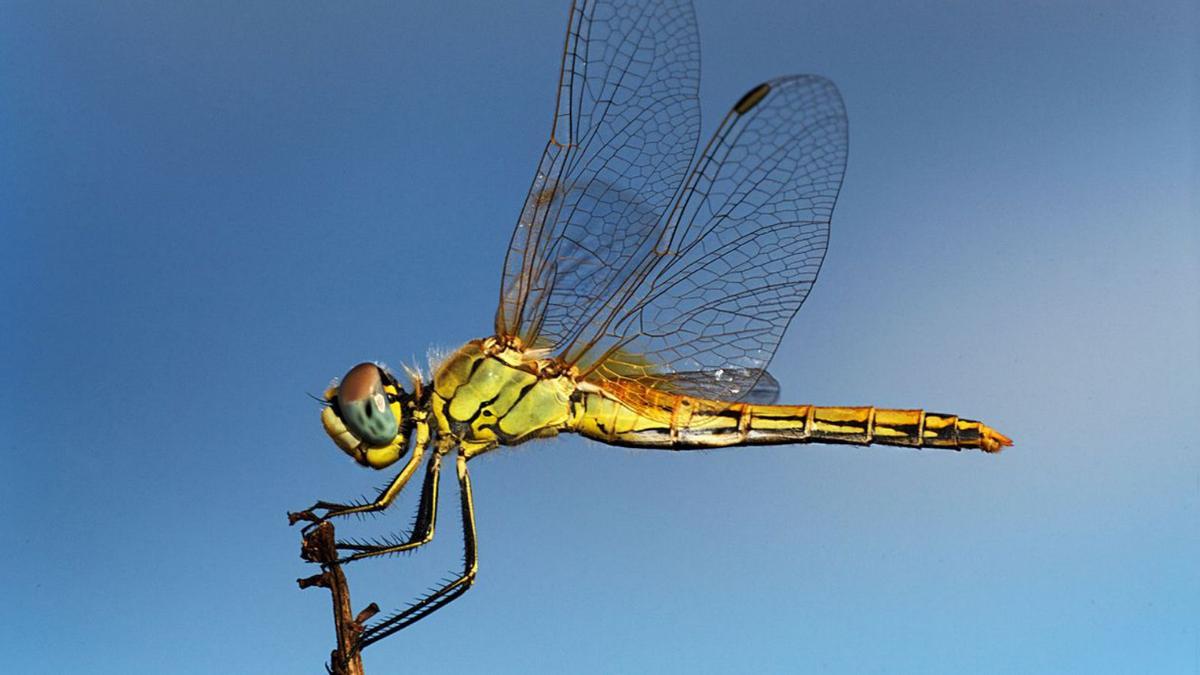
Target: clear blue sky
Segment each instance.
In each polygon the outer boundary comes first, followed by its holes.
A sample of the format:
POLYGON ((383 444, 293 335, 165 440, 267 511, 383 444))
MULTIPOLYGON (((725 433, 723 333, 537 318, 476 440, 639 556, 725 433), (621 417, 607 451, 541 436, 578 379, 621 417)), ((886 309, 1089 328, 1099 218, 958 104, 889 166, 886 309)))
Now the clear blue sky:
MULTIPOLYGON (((789 402, 929 407, 987 420, 1017 440, 1002 456, 816 446, 682 454, 634 452, 567 438, 527 445, 474 462, 481 563, 478 586, 448 609, 367 651, 368 672, 1196 672, 1200 667, 1200 224, 1200 15, 1194 2, 699 2, 706 132, 746 88, 773 75, 815 71, 838 82, 850 111, 851 157, 823 273, 772 366, 789 402)), ((566 3, 251 3, 6 2, 0 13, 0 360, 0 504, 4 542, 0 645, 8 673, 318 673, 333 644, 327 595, 294 587, 306 569, 283 514, 315 500, 368 493, 386 477, 358 469, 326 440, 310 398, 357 361, 422 362, 429 346, 451 348, 490 329, 503 250, 549 126, 566 3)), ((446 516, 437 542, 416 556, 350 568, 355 604, 401 605, 458 563, 458 534, 446 516)), ((409 500, 377 528, 408 526, 409 500)))

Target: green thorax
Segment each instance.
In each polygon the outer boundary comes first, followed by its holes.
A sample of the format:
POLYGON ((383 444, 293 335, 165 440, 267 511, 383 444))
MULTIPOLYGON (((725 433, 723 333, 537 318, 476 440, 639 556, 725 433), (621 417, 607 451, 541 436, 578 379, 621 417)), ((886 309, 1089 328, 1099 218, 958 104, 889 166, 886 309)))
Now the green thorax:
POLYGON ((576 387, 570 375, 553 373, 552 362, 538 359, 529 353, 490 338, 469 342, 446 359, 435 371, 430 404, 441 434, 448 435, 478 453, 502 444, 511 445, 533 438, 551 436, 569 427, 571 420, 571 399, 576 387))

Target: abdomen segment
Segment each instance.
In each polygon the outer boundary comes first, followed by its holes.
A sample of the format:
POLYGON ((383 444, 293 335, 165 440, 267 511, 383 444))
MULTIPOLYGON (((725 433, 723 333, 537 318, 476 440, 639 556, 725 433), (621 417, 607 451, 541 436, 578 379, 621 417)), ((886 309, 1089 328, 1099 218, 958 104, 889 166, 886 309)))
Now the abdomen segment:
POLYGON ((859 445, 877 444, 952 449, 975 448, 995 453, 1012 443, 1006 436, 978 421, 941 413, 868 407, 837 407, 761 405, 715 401, 650 392, 644 403, 630 404, 603 393, 584 392, 575 407, 574 430, 590 438, 617 445, 679 449, 800 443, 845 443, 859 445))

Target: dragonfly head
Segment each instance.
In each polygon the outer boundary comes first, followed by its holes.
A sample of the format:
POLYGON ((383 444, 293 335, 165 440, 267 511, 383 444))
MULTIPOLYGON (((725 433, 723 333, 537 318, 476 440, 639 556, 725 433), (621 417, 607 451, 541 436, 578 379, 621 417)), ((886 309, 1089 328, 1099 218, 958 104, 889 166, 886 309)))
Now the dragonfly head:
POLYGON ((408 450, 408 420, 405 414, 405 407, 410 397, 387 370, 373 363, 361 363, 350 369, 337 386, 329 387, 324 396, 327 404, 322 413, 322 424, 336 445, 363 466, 379 469, 387 467, 402 457, 408 450))

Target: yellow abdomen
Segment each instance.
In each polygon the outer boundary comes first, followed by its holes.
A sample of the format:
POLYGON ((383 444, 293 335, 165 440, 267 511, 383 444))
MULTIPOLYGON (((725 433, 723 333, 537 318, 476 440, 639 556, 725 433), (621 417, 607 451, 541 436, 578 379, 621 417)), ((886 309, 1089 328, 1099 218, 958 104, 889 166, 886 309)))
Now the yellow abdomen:
POLYGON ((864 445, 877 444, 955 449, 978 448, 988 452, 997 452, 1011 440, 983 423, 952 415, 914 410, 883 409, 874 407, 822 407, 807 405, 763 405, 706 400, 628 385, 621 390, 582 393, 574 429, 585 436, 616 445, 681 449, 743 445, 783 444, 816 442, 864 445))

